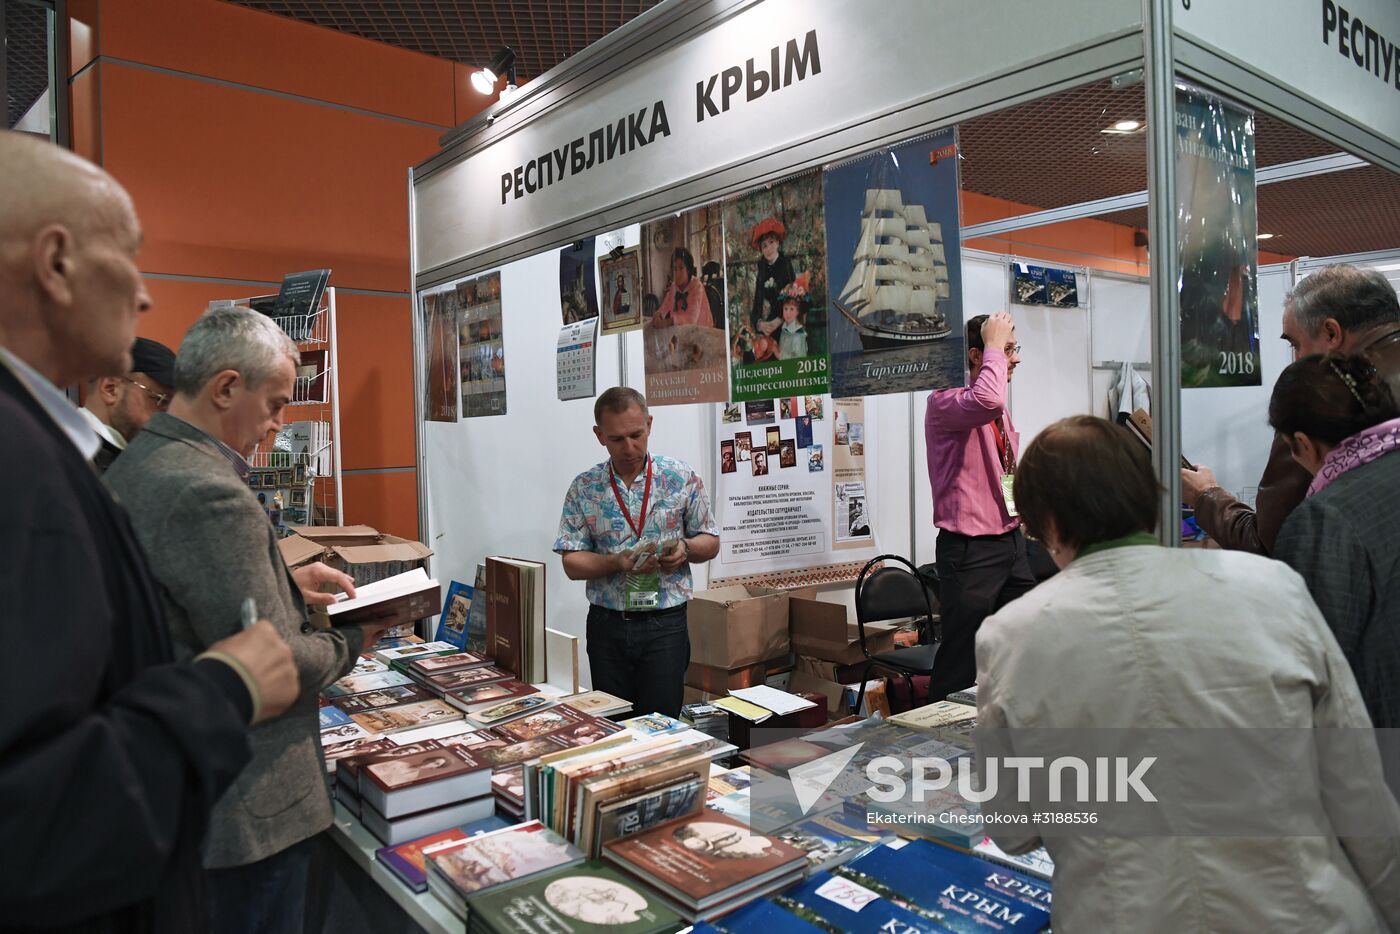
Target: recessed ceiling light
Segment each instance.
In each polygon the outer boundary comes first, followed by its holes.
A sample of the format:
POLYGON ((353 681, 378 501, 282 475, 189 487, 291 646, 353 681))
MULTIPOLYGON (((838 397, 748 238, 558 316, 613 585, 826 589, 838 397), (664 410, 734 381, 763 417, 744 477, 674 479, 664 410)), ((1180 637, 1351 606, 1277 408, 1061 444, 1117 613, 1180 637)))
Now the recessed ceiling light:
POLYGON ((1257 234, 1257 240, 1265 240, 1273 238, 1275 235, 1271 233, 1261 233, 1257 234))
POLYGON ((1141 122, 1132 119, 1117 121, 1111 128, 1118 132, 1131 132, 1137 130, 1142 126, 1141 122))

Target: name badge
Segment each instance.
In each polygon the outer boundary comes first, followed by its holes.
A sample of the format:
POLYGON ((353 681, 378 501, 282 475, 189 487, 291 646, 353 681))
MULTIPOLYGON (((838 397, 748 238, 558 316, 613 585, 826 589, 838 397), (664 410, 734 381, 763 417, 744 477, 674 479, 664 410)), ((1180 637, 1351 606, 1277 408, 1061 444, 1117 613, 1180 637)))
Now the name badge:
POLYGON ((1014 500, 1014 474, 1006 473, 1001 476, 1001 489, 1005 505, 1009 516, 1014 517, 1018 515, 1014 500))

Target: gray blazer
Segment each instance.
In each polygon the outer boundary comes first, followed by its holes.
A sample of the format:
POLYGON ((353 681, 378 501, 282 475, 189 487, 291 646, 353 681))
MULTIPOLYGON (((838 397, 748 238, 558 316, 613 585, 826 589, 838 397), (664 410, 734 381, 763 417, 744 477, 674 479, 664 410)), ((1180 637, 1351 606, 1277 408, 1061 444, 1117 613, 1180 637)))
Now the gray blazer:
POLYGON ((359 629, 315 630, 308 624, 305 603, 282 558, 269 519, 233 465, 209 435, 180 419, 162 412, 154 417, 103 477, 126 507, 160 590, 177 657, 184 661, 240 629, 242 601, 254 597, 260 616, 271 620, 291 646, 301 681, 301 696, 285 714, 250 730, 253 759, 215 806, 205 847, 205 865, 211 868, 239 866, 265 859, 329 827, 332 818, 319 739, 317 692, 352 668, 362 644, 359 629))

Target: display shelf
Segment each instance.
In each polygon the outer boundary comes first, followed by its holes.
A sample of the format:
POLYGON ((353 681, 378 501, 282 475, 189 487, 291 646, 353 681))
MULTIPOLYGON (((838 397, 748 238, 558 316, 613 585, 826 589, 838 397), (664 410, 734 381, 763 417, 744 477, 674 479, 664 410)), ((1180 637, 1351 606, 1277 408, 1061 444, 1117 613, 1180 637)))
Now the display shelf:
POLYGON ((453 914, 439 899, 428 893, 419 895, 412 892, 375 858, 375 853, 383 845, 363 825, 340 804, 334 804, 334 821, 329 834, 358 867, 362 870, 416 923, 430 934, 460 934, 464 927, 464 922, 453 914))

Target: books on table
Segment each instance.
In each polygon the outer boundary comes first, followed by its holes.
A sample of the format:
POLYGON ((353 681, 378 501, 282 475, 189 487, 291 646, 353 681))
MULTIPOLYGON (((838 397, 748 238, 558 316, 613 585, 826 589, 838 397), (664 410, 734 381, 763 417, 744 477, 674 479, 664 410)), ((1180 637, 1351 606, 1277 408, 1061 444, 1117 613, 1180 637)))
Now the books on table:
POLYGON ((603 847, 603 860, 661 892, 680 915, 692 921, 712 918, 802 877, 807 861, 803 851, 767 835, 754 832, 740 822, 719 814, 705 813, 660 825, 642 833, 610 842, 603 847))
POLYGON ((438 722, 462 719, 462 712, 441 700, 434 699, 395 707, 385 708, 350 715, 354 722, 371 733, 385 734, 419 727, 438 722))
MULTIPOLYGON (((475 686, 513 680, 513 675, 489 664, 480 666, 464 667, 427 674, 411 673, 413 677, 438 694, 443 695, 462 691, 475 686)), ((442 656, 447 659, 452 656, 442 656)))
POLYGON ((602 691, 595 690, 561 697, 559 702, 569 705, 582 712, 598 716, 608 716, 629 711, 633 708, 631 702, 602 691))
POLYGON ((1029 876, 1049 882, 1053 879, 1054 862, 1043 846, 1022 854, 1007 854, 988 837, 984 837, 981 842, 974 845, 973 852, 979 857, 1007 867, 1029 876))
POLYGON ((412 840, 453 827, 491 817, 494 812, 494 798, 488 796, 473 798, 391 820, 383 817, 371 806, 364 804, 359 815, 361 821, 365 828, 386 845, 394 845, 412 840))
POLYGON ((520 698, 538 693, 537 689, 520 681, 506 680, 473 685, 458 689, 444 695, 444 700, 464 712, 474 715, 481 710, 498 705, 513 698, 520 698))
POLYGON ((677 733, 690 729, 689 725, 682 721, 656 712, 619 721, 621 725, 640 735, 649 735, 673 733, 677 733))
POLYGON ((470 652, 460 651, 455 653, 425 655, 395 661, 395 666, 411 677, 418 679, 430 678, 445 672, 490 666, 489 660, 470 652))
POLYGON ((422 687, 411 684, 403 684, 355 694, 340 696, 332 699, 332 707, 323 709, 341 710, 349 720, 349 715, 425 701, 434 699, 435 695, 422 687))
POLYGON ((799 822, 774 833, 776 838, 803 851, 806 855, 809 873, 814 873, 840 865, 875 845, 894 839, 894 834, 873 831, 863 822, 838 809, 799 822))
POLYGON ((405 644, 389 646, 377 649, 374 653, 375 658, 397 669, 399 664, 418 657, 460 654, 460 650, 449 642, 441 641, 427 642, 416 641, 405 644))
POLYGON ((406 755, 376 756, 359 764, 359 790, 362 800, 390 819, 442 806, 466 799, 491 794, 490 769, 462 746, 444 746, 433 741, 426 741, 420 745, 431 747, 406 755))
POLYGON ((577 865, 558 869, 472 895, 467 900, 469 934, 537 934, 545 930, 559 930, 577 934, 663 934, 680 928, 681 920, 653 891, 594 860, 577 865), (548 928, 536 924, 534 919, 558 919, 563 927, 551 923, 548 928))
POLYGON ((977 713, 975 706, 947 701, 939 701, 896 714, 887 719, 889 723, 921 730, 935 730, 976 719, 977 713))
POLYGON ((583 861, 583 853, 535 820, 460 841, 436 850, 427 857, 428 888, 455 913, 464 918, 467 913, 466 899, 470 896, 544 872, 576 865, 583 861))
POLYGON ((397 671, 385 670, 359 674, 354 674, 341 678, 325 688, 322 692, 326 698, 332 699, 348 695, 361 693, 382 688, 413 683, 410 678, 397 671))

